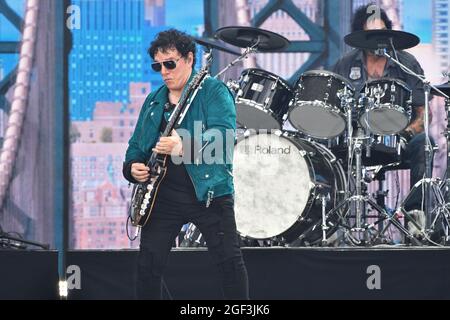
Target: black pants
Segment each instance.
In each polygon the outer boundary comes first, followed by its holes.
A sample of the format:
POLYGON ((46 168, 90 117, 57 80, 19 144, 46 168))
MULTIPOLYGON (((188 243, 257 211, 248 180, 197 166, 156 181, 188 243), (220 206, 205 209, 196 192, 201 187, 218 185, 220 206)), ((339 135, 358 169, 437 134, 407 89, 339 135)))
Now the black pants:
POLYGON ((199 228, 204 237, 213 260, 218 267, 222 278, 222 288, 225 299, 245 300, 249 298, 247 271, 243 260, 236 228, 234 212, 234 199, 230 196, 214 199, 210 207, 206 208, 204 204, 197 203, 188 205, 162 200, 157 200, 154 210, 148 222, 142 231, 140 249, 138 260, 137 281, 136 291, 138 299, 161 299, 162 292, 161 288, 162 278, 172 244, 184 224, 191 221, 199 228))
MULTIPOLYGON (((406 165, 410 168, 410 182, 411 188, 419 181, 423 179, 425 175, 425 140, 426 138, 424 133, 417 135, 410 141, 405 149, 402 153, 402 163, 406 165)), ((421 209, 423 200, 422 189, 423 188, 419 188, 412 192, 408 200, 405 204, 405 209, 408 211, 417 209, 421 209)), ((431 143, 434 145, 433 139, 431 139, 431 143)), ((431 168, 433 165, 433 161, 431 161, 431 168)))

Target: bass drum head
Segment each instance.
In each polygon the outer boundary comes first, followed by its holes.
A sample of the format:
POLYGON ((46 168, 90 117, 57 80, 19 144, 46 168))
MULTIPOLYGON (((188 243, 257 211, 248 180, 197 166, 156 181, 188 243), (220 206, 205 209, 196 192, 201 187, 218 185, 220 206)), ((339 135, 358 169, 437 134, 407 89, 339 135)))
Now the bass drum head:
POLYGON ((285 137, 272 134, 253 134, 242 139, 235 145, 234 164, 235 206, 237 229, 242 236, 254 239, 268 239, 279 236, 288 231, 300 218, 310 199, 311 191, 313 187, 309 166, 301 149, 292 141, 285 137))

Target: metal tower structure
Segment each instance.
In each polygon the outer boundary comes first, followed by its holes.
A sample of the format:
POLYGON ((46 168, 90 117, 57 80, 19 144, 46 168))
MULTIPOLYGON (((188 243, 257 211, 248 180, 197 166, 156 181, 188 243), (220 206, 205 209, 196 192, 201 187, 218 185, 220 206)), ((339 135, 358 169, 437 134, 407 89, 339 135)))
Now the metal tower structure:
MULTIPOLYGON (((323 9, 323 26, 317 24, 312 21, 294 4, 292 0, 269 0, 268 4, 251 20, 251 25, 255 27, 260 27, 271 15, 280 10, 286 12, 310 37, 310 41, 293 41, 291 44, 284 52, 295 53, 311 53, 309 59, 296 71, 291 80, 296 79, 302 73, 307 70, 320 67, 328 68, 333 65, 346 49, 342 40, 349 28, 349 23, 351 15, 351 0, 336 1, 334 0, 319 0, 323 9)), ((205 37, 210 37, 214 36, 214 31, 221 27, 219 24, 219 14, 220 0, 206 0, 204 5, 205 9, 205 37)))

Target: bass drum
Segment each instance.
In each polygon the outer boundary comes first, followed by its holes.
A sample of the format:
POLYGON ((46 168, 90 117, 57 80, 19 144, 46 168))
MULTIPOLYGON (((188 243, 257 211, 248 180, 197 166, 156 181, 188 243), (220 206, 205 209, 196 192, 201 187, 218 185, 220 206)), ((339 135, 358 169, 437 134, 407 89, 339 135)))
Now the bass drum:
MULTIPOLYGON (((234 167, 235 197, 235 208, 237 228, 241 236, 252 239, 261 240, 275 240, 283 242, 293 242, 309 245, 321 241, 322 235, 322 195, 329 197, 326 206, 327 213, 338 203, 344 199, 346 182, 345 173, 340 164, 329 150, 323 146, 288 134, 279 135, 275 134, 248 134, 237 142, 235 146, 234 167)), ((337 229, 337 215, 328 217, 329 230, 326 235, 331 236, 337 229)))

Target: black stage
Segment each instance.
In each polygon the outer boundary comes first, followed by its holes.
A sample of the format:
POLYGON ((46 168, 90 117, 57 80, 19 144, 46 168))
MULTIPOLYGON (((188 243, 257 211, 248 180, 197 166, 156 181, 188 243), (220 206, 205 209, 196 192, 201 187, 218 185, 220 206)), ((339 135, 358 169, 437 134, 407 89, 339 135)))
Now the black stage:
MULTIPOLYGON (((335 299, 450 299, 450 248, 404 248, 385 247, 377 248, 244 248, 243 251, 249 274, 251 298, 256 300, 335 299)), ((79 265, 81 273, 80 282, 81 289, 73 289, 70 293, 70 299, 133 299, 133 289, 134 267, 138 252, 133 250, 124 251, 73 251, 68 254, 68 265, 79 265)), ((57 299, 57 253, 44 251, 10 251, 0 250, 0 299, 57 299)), ((203 249, 176 249, 171 254, 166 275, 166 284, 171 297, 176 300, 202 300, 221 299, 215 271, 207 252, 203 249)))

